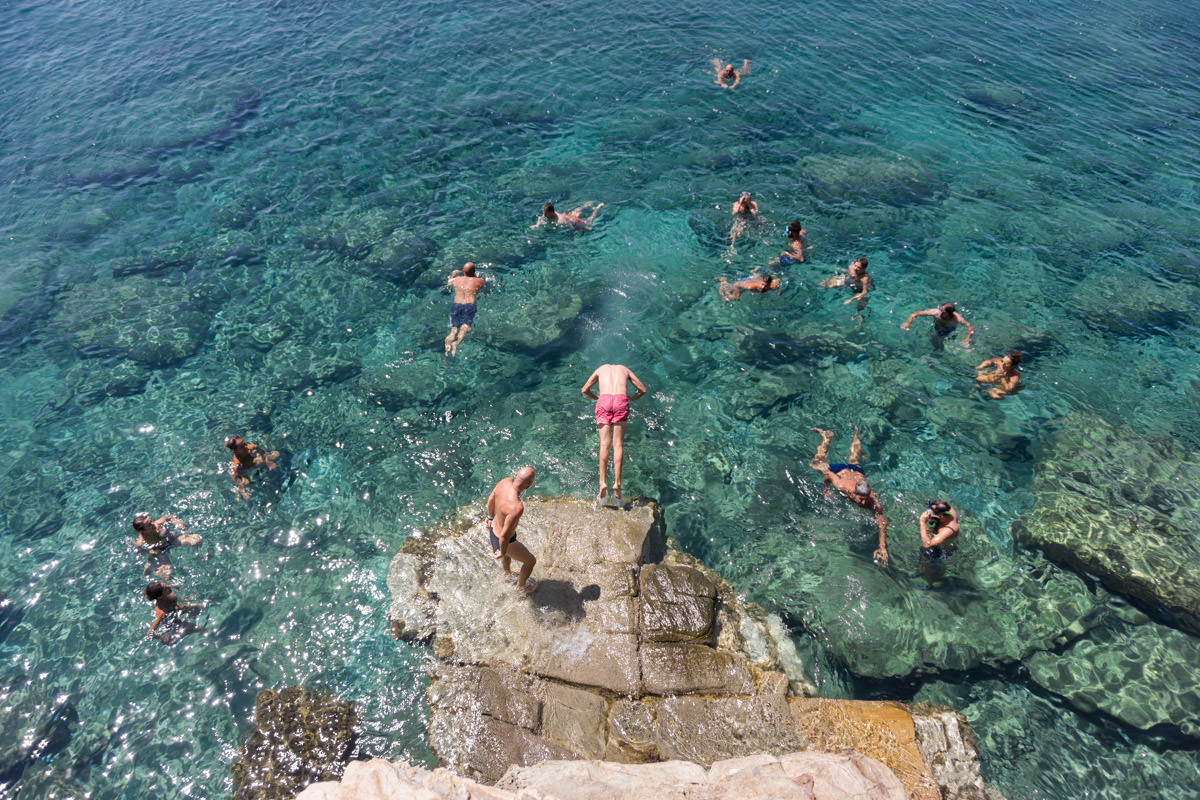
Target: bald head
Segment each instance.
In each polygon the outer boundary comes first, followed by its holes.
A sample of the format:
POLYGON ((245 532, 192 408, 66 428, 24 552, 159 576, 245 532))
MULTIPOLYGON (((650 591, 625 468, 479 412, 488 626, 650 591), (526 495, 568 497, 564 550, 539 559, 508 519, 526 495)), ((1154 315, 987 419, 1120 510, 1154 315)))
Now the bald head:
POLYGON ((463 269, 463 274, 468 277, 475 277, 475 264, 472 262, 465 262, 463 269))
POLYGON ((535 474, 535 470, 530 466, 522 466, 514 473, 513 480, 515 485, 520 489, 528 488, 534 482, 535 474))

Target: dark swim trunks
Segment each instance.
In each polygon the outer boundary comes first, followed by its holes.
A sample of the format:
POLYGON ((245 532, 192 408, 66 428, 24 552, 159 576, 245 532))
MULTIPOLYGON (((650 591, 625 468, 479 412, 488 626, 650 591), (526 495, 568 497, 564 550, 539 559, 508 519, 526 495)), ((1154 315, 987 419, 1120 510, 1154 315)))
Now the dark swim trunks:
POLYGON ((843 471, 848 470, 856 471, 860 474, 865 474, 860 466, 856 464, 830 464, 828 468, 830 472, 836 475, 843 471))
POLYGON ((787 253, 782 253, 779 257, 779 264, 782 266, 787 266, 800 263, 800 262, 787 253))
MULTIPOLYGON (((498 552, 500 549, 500 540, 496 536, 491 529, 488 530, 493 552, 498 552)), ((518 540, 515 532, 510 539, 510 543, 518 540)))
POLYGON ((950 552, 937 545, 920 549, 920 560, 934 566, 944 566, 950 557, 950 552))
POLYGON ((472 303, 466 304, 460 304, 453 304, 450 316, 450 326, 455 328, 463 326, 471 326, 475 317, 477 309, 476 304, 472 303))

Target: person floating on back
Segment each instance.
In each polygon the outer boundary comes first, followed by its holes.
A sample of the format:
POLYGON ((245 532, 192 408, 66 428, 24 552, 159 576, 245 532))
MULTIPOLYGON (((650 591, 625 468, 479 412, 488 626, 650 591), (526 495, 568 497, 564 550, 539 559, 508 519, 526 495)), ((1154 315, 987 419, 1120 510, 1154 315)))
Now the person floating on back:
POLYGON ((711 62, 715 72, 715 83, 725 89, 732 89, 738 85, 742 77, 750 74, 750 59, 744 59, 741 70, 736 70, 732 64, 727 64, 718 58, 714 58, 711 62))
POLYGON ((261 466, 266 466, 270 471, 277 468, 275 463, 279 456, 279 451, 266 452, 259 445, 252 443, 248 443, 239 435, 234 434, 226 438, 225 446, 233 452, 229 473, 235 483, 235 487, 241 499, 248 499, 250 494, 247 488, 250 482, 249 474, 261 466))
POLYGON ((474 262, 465 262, 461 275, 457 269, 452 271, 446 284, 454 290, 454 297, 450 317, 450 331, 444 341, 444 348, 446 356, 454 356, 466 335, 470 331, 477 311, 476 296, 485 286, 485 280, 476 276, 474 262))
POLYGON ((923 310, 913 312, 900 327, 906 331, 917 317, 928 316, 933 318, 933 325, 930 338, 934 351, 940 351, 944 349, 945 340, 952 336, 960 324, 967 329, 967 334, 963 342, 964 349, 969 349, 971 336, 976 332, 974 328, 956 309, 954 303, 946 303, 937 308, 923 310))
POLYGON ((820 281, 820 286, 827 288, 849 288, 855 293, 843 301, 844 305, 856 301, 856 313, 851 319, 856 319, 861 323, 863 319, 862 313, 868 302, 867 294, 872 285, 871 277, 867 274, 868 262, 867 257, 860 257, 849 265, 846 273, 820 281))
POLYGON ((863 450, 856 426, 848 457, 848 464, 829 464, 827 457, 828 448, 834 432, 814 427, 810 430, 821 434, 822 440, 810 463, 811 468, 821 473, 828 492, 830 485, 851 501, 873 512, 879 533, 878 546, 873 555, 874 564, 886 568, 889 560, 886 541, 888 524, 881 503, 866 480, 860 462, 863 456, 863 450))
POLYGON ((718 289, 719 295, 723 300, 730 302, 738 300, 742 291, 752 291, 763 293, 773 290, 782 290, 782 279, 769 274, 762 276, 753 271, 752 273, 732 283, 727 281, 723 276, 718 279, 719 283, 718 289))
POLYGON ((1022 358, 1021 351, 1013 350, 1004 356, 985 360, 976 367, 976 380, 978 384, 990 384, 986 391, 990 398, 999 399, 1004 396, 1014 394, 1024 388, 1018 368, 1022 358), (989 373, 988 368, 993 368, 989 373))
POLYGON ((920 557, 922 573, 927 581, 932 584, 944 571, 946 562, 953 551, 953 544, 959 533, 958 515, 949 502, 942 500, 930 500, 925 511, 921 514, 919 524, 919 534, 921 542, 920 557))
POLYGON ((595 401, 595 416, 599 437, 599 499, 605 499, 608 493, 607 476, 608 459, 610 446, 612 450, 614 480, 612 488, 614 498, 621 500, 623 456, 623 442, 628 416, 628 403, 646 394, 646 388, 632 371, 620 364, 605 364, 595 370, 581 389, 581 393, 595 401), (631 399, 627 394, 629 381, 633 383, 637 390, 631 399), (590 388, 598 383, 600 393, 598 397, 590 388))
POLYGON ((518 592, 528 594, 536 590, 536 583, 529 578, 536 563, 536 557, 522 544, 516 540, 518 522, 523 514, 524 506, 520 499, 520 493, 531 486, 536 473, 532 467, 525 466, 518 469, 512 477, 507 477, 497 482, 487 500, 485 526, 489 534, 493 559, 498 559, 506 577, 512 577, 511 560, 516 560, 523 565, 516 577, 515 587, 518 592))
POLYGON ((162 580, 169 580, 173 573, 173 566, 167 551, 173 546, 179 545, 193 547, 198 546, 202 540, 201 534, 181 533, 188 527, 178 517, 168 514, 153 521, 147 512, 137 512, 132 519, 132 526, 137 535, 134 545, 136 551, 148 557, 143 572, 144 576, 153 573, 162 580), (173 532, 169 526, 174 526, 180 533, 173 532))
POLYGON ((596 216, 605 203, 588 202, 567 213, 556 212, 552 203, 547 201, 542 208, 542 214, 531 228, 532 229, 539 227, 544 224, 564 226, 574 231, 591 231, 596 216), (590 216, 586 220, 582 218, 583 210, 592 208, 590 216))

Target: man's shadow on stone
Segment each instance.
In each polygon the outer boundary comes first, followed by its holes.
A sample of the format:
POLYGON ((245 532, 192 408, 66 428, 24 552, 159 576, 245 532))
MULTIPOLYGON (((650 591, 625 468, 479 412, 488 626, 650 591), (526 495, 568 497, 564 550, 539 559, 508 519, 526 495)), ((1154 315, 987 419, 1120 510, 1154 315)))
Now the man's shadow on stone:
POLYGON ((597 601, 601 595, 600 585, 590 584, 578 591, 570 581, 548 579, 539 581, 537 590, 529 597, 538 613, 546 612, 553 616, 557 612, 565 617, 561 622, 566 623, 574 623, 586 616, 584 601, 597 601))

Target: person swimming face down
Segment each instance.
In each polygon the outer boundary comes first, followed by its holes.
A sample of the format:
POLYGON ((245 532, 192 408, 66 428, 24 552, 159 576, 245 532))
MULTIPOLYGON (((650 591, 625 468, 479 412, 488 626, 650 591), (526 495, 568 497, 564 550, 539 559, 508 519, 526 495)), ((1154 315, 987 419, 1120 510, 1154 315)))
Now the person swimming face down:
POLYGON ((552 203, 553 202, 546 202, 542 208, 542 214, 544 218, 552 222, 556 222, 558 216, 552 203))

